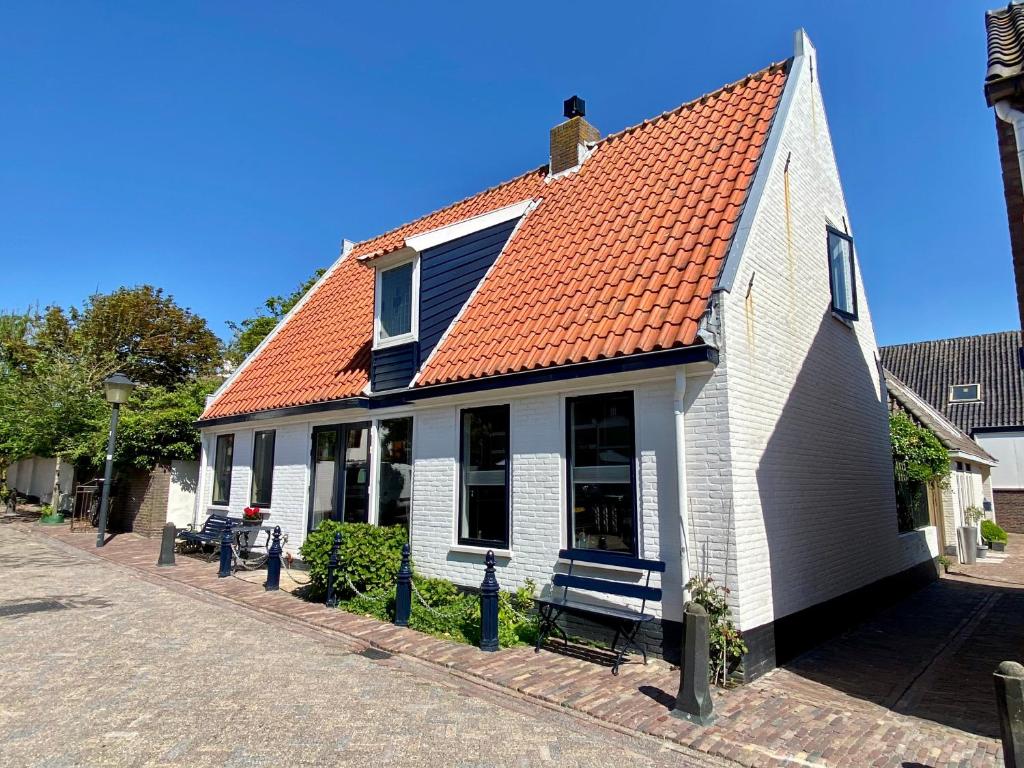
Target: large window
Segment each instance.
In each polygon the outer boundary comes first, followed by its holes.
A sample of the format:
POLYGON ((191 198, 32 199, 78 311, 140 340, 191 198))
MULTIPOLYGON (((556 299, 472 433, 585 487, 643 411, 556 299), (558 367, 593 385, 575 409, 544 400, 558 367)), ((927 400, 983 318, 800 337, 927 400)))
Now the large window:
POLYGON ((509 545, 509 405, 463 410, 461 417, 461 468, 459 544, 483 546, 507 549, 509 545))
POLYGON ((855 280, 853 240, 847 235, 831 227, 827 227, 829 267, 833 311, 846 319, 855 320, 857 316, 857 298, 855 280))
POLYGON ((270 430, 266 431, 257 431, 254 436, 251 495, 250 504, 256 507, 269 507, 271 503, 274 460, 275 431, 270 430))
POLYGON ((212 499, 212 503, 216 505, 229 505, 233 460, 233 434, 217 435, 214 468, 212 499))
POLYGON ((378 425, 378 524, 382 526, 393 525, 403 525, 408 529, 410 516, 412 493, 412 454, 413 418, 407 418, 381 420, 378 425))
POLYGON ((413 340, 414 334, 414 278, 415 264, 410 262, 388 269, 379 271, 377 287, 377 314, 378 318, 377 337, 377 345, 393 344, 413 340))
POLYGON ((341 520, 348 522, 367 522, 368 510, 369 468, 369 423, 356 423, 315 427, 313 431, 311 505, 309 519, 309 530, 315 530, 324 519, 341 520))
POLYGON ((596 549, 635 555, 637 550, 636 504, 634 484, 634 411, 632 393, 614 393, 567 400, 568 438, 569 521, 570 547, 581 549, 596 549))

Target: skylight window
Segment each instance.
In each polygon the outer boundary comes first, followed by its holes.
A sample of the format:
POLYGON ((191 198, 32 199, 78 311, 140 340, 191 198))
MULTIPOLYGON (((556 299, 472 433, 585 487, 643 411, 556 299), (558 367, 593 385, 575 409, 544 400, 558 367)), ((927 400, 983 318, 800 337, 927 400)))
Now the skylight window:
POLYGON ((970 384, 962 384, 951 386, 949 401, 954 403, 959 402, 973 402, 981 400, 980 391, 980 384, 976 383, 970 384))

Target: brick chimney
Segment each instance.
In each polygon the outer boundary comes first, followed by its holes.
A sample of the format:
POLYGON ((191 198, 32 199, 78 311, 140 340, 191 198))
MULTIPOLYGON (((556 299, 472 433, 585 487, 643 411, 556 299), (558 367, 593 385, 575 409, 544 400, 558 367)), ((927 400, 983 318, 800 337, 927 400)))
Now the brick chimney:
POLYGON ((554 175, 578 166, 585 157, 586 144, 598 141, 600 137, 599 131, 584 119, 585 113, 585 101, 577 96, 574 96, 564 102, 563 111, 567 120, 550 130, 550 160, 549 173, 554 175))

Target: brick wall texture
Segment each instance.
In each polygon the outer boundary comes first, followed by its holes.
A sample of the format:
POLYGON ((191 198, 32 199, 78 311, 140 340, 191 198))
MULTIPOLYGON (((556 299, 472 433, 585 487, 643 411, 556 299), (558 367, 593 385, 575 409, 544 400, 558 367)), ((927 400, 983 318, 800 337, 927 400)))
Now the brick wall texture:
POLYGON ((994 490, 994 502, 997 523, 1006 531, 1016 533, 1024 533, 1024 490, 994 490))
POLYGON ((133 470, 122 476, 114 489, 115 497, 112 513, 112 528, 116 530, 129 531, 148 536, 159 535, 163 526, 166 522, 166 517, 171 477, 170 466, 158 464, 151 471, 133 470))

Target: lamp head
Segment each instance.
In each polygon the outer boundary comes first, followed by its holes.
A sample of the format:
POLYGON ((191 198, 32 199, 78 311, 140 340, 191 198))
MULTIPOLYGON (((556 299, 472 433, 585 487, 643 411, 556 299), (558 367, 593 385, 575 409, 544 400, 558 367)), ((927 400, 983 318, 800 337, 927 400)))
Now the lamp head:
POLYGON ((136 385, 128 377, 120 373, 116 373, 103 381, 105 396, 108 403, 115 404, 121 404, 126 403, 136 385))

